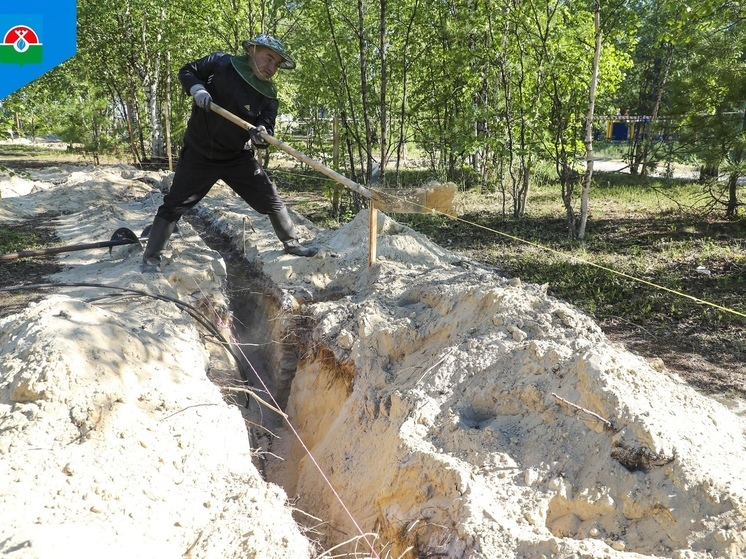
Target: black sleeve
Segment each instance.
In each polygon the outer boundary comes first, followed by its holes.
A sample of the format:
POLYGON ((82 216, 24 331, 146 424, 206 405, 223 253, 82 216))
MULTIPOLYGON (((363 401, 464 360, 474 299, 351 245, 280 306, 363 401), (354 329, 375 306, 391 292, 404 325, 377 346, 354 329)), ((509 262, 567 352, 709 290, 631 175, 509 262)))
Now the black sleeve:
POLYGON ((182 86, 185 93, 189 94, 192 87, 197 84, 207 85, 216 68, 217 62, 223 55, 222 53, 213 53, 202 58, 186 64, 178 71, 178 78, 182 86))
POLYGON ((258 116, 255 123, 256 126, 263 125, 269 134, 274 136, 274 131, 276 119, 278 111, 279 103, 277 99, 269 99, 267 104, 258 116))

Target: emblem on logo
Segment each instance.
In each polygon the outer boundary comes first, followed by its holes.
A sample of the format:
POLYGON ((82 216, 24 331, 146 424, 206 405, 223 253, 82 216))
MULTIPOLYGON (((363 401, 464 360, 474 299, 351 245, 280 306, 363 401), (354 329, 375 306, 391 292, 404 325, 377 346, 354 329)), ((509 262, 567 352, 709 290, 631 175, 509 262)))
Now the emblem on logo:
POLYGON ((37 64, 42 62, 42 45, 37 34, 31 27, 24 25, 15 25, 8 30, 4 35, 3 41, 0 45, 0 63, 19 64, 37 64))

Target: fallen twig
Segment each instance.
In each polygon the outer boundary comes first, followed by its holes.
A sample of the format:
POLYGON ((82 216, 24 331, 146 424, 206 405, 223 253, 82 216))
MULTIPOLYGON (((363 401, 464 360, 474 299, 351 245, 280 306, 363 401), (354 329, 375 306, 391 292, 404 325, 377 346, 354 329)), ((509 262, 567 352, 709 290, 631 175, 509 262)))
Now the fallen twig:
POLYGON ((447 357, 449 357, 456 349, 452 348, 444 354, 439 360, 425 371, 417 381, 415 384, 419 384, 423 380, 426 375, 436 367, 445 361, 447 357))
POLYGON ((614 429, 613 425, 610 421, 591 411, 578 405, 571 402, 559 396, 555 393, 552 393, 553 396, 562 402, 571 407, 577 410, 587 414, 593 417, 601 422, 609 429, 614 429))
POLYGON ((185 557, 190 557, 193 549, 195 548, 199 541, 202 537, 203 533, 202 529, 197 536, 195 540, 190 546, 184 553, 182 556, 185 557))
POLYGON ((167 416, 160 419, 159 421, 164 421, 185 411, 192 408, 210 406, 214 406, 219 405, 214 403, 201 403, 187 406, 167 416))

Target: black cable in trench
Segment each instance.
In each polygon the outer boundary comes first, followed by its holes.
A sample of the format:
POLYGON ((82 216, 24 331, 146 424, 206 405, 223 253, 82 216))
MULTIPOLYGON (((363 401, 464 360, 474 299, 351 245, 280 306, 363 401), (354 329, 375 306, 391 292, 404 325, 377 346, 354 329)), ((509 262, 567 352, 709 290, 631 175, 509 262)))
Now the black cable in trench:
POLYGON ((64 282, 62 283, 52 283, 32 284, 4 287, 0 287, 0 291, 13 291, 67 287, 89 287, 116 290, 165 301, 170 302, 183 309, 195 320, 210 332, 228 351, 235 360, 244 383, 249 381, 242 361, 234 351, 230 344, 222 335, 217 327, 200 311, 193 306, 178 299, 164 295, 150 293, 145 291, 117 286, 96 283, 78 282, 64 282))

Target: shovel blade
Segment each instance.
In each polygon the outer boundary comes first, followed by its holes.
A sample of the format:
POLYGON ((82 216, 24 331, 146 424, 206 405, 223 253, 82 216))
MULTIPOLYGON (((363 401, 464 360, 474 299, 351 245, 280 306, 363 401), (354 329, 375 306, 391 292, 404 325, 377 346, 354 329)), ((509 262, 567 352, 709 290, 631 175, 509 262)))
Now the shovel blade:
POLYGON ((114 232, 110 240, 111 244, 109 247, 109 253, 111 257, 113 247, 122 244, 142 244, 136 234, 130 229, 125 227, 121 227, 114 232))
MULTIPOLYGON (((140 238, 130 229, 125 227, 121 227, 114 232, 110 240, 113 241, 129 241, 134 244, 140 242, 140 238)), ((145 237, 146 235, 142 235, 145 237)))

